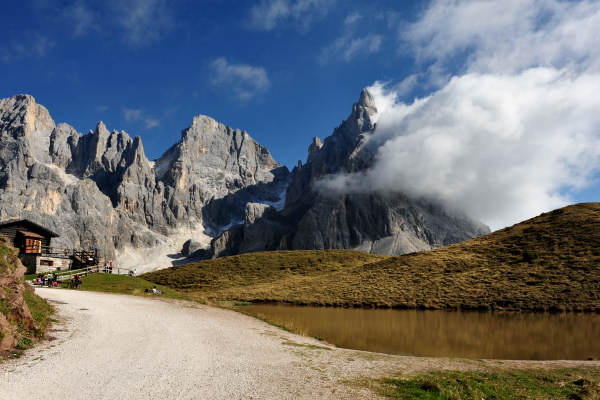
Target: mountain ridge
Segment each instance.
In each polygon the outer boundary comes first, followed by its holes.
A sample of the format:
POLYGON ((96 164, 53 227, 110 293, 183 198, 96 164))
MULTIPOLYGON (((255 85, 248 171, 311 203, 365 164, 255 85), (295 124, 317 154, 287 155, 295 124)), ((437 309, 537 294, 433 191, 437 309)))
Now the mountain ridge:
POLYGON ((370 166, 374 156, 364 144, 376 126, 373 119, 377 112, 373 98, 367 90, 363 90, 350 115, 322 142, 316 137, 309 148, 307 163, 290 172, 273 158, 267 148, 258 143, 245 131, 229 127, 205 115, 194 116, 190 125, 181 131, 181 138, 154 161, 147 160, 140 136, 131 137, 126 131, 109 130, 102 121, 86 134, 82 134, 66 123, 55 124, 47 109, 29 95, 18 95, 0 102, 0 219, 30 218, 61 233, 58 243, 65 247, 98 247, 107 258, 119 256, 122 263, 131 264, 148 258, 167 266, 183 255, 178 253, 187 239, 194 241, 195 257, 215 257, 242 252, 278 249, 354 248, 389 254, 396 254, 450 244, 487 232, 487 228, 463 215, 452 213, 430 202, 415 200, 403 195, 359 194, 332 196, 315 191, 315 181, 328 174, 364 170, 370 166))
POLYGON ((128 246, 135 248, 154 247, 168 244, 172 254, 174 247, 182 247, 177 243, 166 243, 172 234, 182 227, 186 227, 188 233, 196 231, 202 234, 211 217, 203 211, 204 206, 215 198, 222 197, 247 186, 262 183, 261 190, 254 193, 258 199, 277 200, 278 188, 271 187, 272 181, 285 179, 288 170, 273 159, 267 149, 255 142, 246 132, 227 127, 208 117, 194 117, 190 126, 182 132, 182 139, 169 149, 186 148, 186 156, 174 158, 173 165, 166 166, 165 177, 157 176, 155 166, 146 158, 141 138, 137 136, 133 138, 124 131, 109 131, 101 120, 88 134, 82 134, 66 123, 55 124, 46 108, 36 103, 31 95, 18 95, 0 101, 0 200, 0 219, 31 218, 61 233, 57 246, 99 248, 102 254, 110 258, 116 257, 116 251, 128 246), (189 160, 203 145, 203 140, 218 138, 220 134, 227 136, 229 141, 215 140, 220 147, 213 143, 212 148, 225 162, 218 165, 218 157, 207 158, 197 171, 189 160), (210 168, 223 172, 223 178, 215 182, 210 180, 210 168))

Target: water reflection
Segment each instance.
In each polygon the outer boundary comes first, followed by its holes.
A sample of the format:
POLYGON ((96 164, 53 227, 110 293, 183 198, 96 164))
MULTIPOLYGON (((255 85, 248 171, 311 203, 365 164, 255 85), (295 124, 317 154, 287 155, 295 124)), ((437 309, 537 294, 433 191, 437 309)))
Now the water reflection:
POLYGON ((589 357, 600 358, 600 314, 537 314, 532 313, 510 314, 467 312, 351 309, 270 305, 252 305, 243 307, 246 311, 256 314, 303 334, 322 338, 340 347, 396 354, 424 356, 509 359, 585 359, 589 357))

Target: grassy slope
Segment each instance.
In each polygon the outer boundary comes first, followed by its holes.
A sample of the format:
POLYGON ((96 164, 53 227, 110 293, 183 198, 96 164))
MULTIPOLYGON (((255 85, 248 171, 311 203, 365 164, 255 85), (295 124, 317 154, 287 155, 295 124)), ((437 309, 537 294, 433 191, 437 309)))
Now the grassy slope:
POLYGON ((82 283, 80 290, 94 291, 111 293, 115 293, 133 295, 159 297, 149 294, 143 290, 150 289, 155 286, 163 292, 160 297, 165 298, 203 302, 201 298, 192 293, 188 293, 176 290, 172 288, 161 285, 157 285, 142 278, 138 277, 132 277, 125 275, 118 275, 100 273, 82 277, 82 283))
POLYGON ((300 288, 306 281, 316 282, 328 275, 337 272, 344 273, 366 263, 385 259, 386 257, 359 252, 344 250, 310 251, 281 251, 252 253, 192 263, 146 274, 142 277, 150 281, 177 289, 199 294, 211 300, 233 300, 242 299, 269 301, 285 301, 303 303, 313 303, 317 297, 326 303, 326 299, 321 293, 328 288, 323 288, 308 298, 294 298, 291 293, 283 288, 300 288), (260 299, 249 293, 260 292, 260 299))
POLYGON ((569 399, 600 399, 600 369, 579 369, 537 370, 520 370, 516 369, 481 372, 441 371, 407 377, 378 380, 374 382, 369 382, 369 386, 383 396, 396 399, 454 399, 469 400, 492 399, 546 399, 550 400, 569 399))
POLYGON ((300 304, 352 306, 398 307, 402 308, 572 310, 600 311, 600 203, 585 203, 559 209, 486 236, 436 250, 395 257, 376 256, 353 251, 294 251, 254 253, 194 263, 146 274, 148 280, 214 300, 265 301, 279 301, 300 304))

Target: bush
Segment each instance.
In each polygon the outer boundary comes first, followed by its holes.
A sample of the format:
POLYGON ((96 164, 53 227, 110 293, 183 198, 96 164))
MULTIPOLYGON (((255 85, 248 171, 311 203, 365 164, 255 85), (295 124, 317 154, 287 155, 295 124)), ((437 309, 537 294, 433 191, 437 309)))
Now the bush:
POLYGON ((537 252, 533 250, 525 250, 523 253, 523 259, 524 261, 529 263, 538 258, 539 256, 537 252))

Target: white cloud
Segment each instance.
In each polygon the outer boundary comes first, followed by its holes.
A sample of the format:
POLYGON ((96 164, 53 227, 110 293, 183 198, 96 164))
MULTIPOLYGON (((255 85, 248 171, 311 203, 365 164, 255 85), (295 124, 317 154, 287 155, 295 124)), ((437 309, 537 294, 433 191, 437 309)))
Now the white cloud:
POLYGON ((407 103, 400 100, 401 91, 376 83, 370 88, 378 109, 376 129, 369 139, 369 148, 377 154, 374 168, 359 174, 330 176, 322 182, 329 190, 354 191, 393 191, 440 200, 496 228, 508 225, 571 202, 572 195, 594 183, 600 167, 600 57, 600 49, 592 43, 599 43, 600 1, 565 2, 552 0, 491 2, 487 1, 447 1, 433 1, 421 18, 403 35, 422 62, 430 62, 430 78, 449 77, 439 81, 439 89, 424 97, 407 103))
POLYGON ((126 122, 136 122, 141 120, 143 115, 143 110, 139 109, 134 109, 124 108, 123 110, 123 114, 126 122))
MULTIPOLYGON (((105 34, 116 30, 123 41, 132 46, 146 46, 163 37, 174 25, 174 20, 172 8, 166 0, 109 0, 100 2, 91 0, 75 0, 66 3, 58 11, 58 15, 66 20, 70 25, 74 36, 81 36, 93 32, 105 34)), ((55 5, 38 6, 38 12, 47 13, 56 9, 55 5)))
POLYGON ((162 35, 171 29, 174 24, 171 8, 166 0, 119 0, 112 3, 110 11, 115 20, 124 32, 126 41, 134 45, 146 45, 162 37, 162 35))
POLYGON ((380 48, 382 40, 380 35, 371 34, 364 37, 351 39, 349 41, 343 50, 343 54, 344 60, 349 61, 359 54, 369 54, 378 52, 380 48))
POLYGON ((263 0, 259 3, 254 5, 250 10, 248 18, 248 26, 253 29, 265 31, 270 31, 283 24, 292 24, 296 27, 302 30, 308 29, 313 22, 322 18, 327 14, 337 0, 263 0))
POLYGON ((95 14, 85 1, 80 0, 66 5, 62 12, 63 16, 73 25, 72 30, 72 34, 75 36, 81 36, 94 29, 99 29, 96 23, 96 18, 95 14))
POLYGON ((123 110, 123 116, 126 122, 142 122, 146 129, 151 129, 160 126, 160 120, 151 116, 147 115, 142 109, 134 109, 125 107, 123 110))
POLYGON ((355 13, 350 14, 345 18, 344 23, 346 25, 351 25, 355 23, 362 18, 361 14, 357 12, 353 12, 355 13))
POLYGON ((248 100, 267 90, 270 86, 270 82, 266 70, 262 67, 253 66, 245 64, 236 64, 230 63, 222 57, 215 60, 210 64, 211 75, 210 83, 215 87, 222 88, 238 99, 244 101, 248 100))
POLYGON ((146 118, 144 122, 147 129, 151 129, 159 126, 160 125, 160 121, 158 119, 152 118, 146 118))
POLYGON ((515 73, 529 67, 544 66, 580 70, 593 62, 598 68, 600 32, 597 28, 600 24, 600 3, 596 0, 586 1, 530 0, 508 0, 497 2, 480 0, 466 1, 439 0, 433 2, 420 19, 403 32, 403 36, 412 46, 419 58, 425 61, 430 60, 451 69, 457 55, 464 53, 467 59, 466 71, 515 73))
POLYGON ((321 53, 319 59, 320 63, 325 63, 331 61, 331 60, 340 58, 347 62, 350 62, 358 56, 376 53, 380 51, 381 45, 383 40, 381 35, 371 34, 361 37, 354 37, 349 33, 343 35, 330 45, 324 48, 321 53))
POLYGON ((45 36, 38 34, 25 33, 19 40, 9 41, 7 45, 0 48, 0 60, 5 63, 24 58, 40 58, 45 56, 55 45, 54 41, 45 36))

